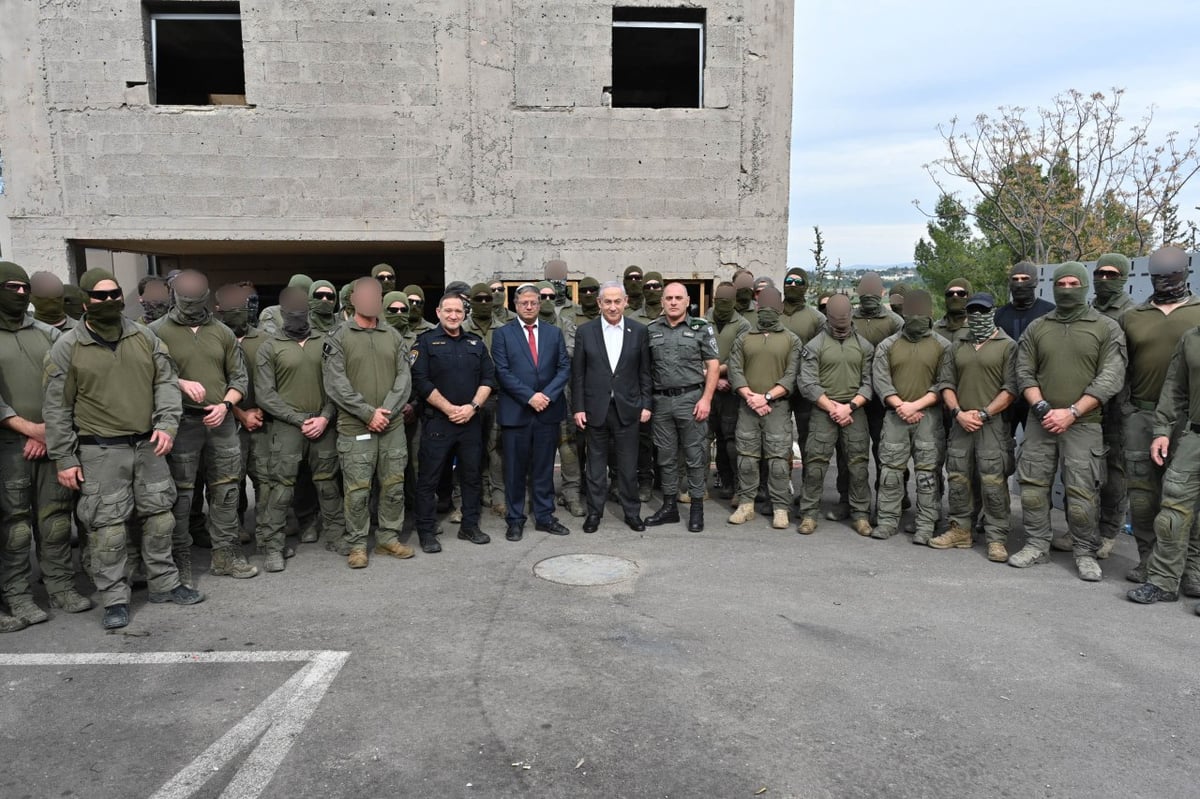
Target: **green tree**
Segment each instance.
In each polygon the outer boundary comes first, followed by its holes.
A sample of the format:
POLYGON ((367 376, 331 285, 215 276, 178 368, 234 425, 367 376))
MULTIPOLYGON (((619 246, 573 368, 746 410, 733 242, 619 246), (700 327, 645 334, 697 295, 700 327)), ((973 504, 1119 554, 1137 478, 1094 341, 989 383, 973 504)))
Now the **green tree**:
POLYGON ((932 295, 938 308, 942 308, 947 284, 958 277, 970 280, 973 290, 990 292, 999 300, 1007 296, 1007 275, 1011 259, 1006 246, 989 243, 985 238, 975 236, 968 222, 972 214, 953 195, 943 194, 938 199, 934 213, 927 225, 928 238, 921 238, 914 247, 914 257, 916 272, 932 295))

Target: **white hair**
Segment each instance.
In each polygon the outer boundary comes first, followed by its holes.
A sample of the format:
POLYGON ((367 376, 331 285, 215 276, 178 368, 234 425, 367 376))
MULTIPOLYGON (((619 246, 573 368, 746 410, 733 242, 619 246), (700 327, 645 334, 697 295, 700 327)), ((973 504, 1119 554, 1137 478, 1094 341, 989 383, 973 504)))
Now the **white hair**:
POLYGON ((622 297, 627 297, 623 281, 609 280, 600 285, 599 292, 602 295, 606 289, 618 289, 622 297))

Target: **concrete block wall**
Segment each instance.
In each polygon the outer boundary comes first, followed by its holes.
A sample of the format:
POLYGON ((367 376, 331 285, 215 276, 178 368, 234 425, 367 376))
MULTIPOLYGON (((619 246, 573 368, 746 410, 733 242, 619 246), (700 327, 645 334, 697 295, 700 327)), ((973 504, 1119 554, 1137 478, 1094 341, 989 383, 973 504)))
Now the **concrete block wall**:
MULTIPOLYGON (((725 277, 735 265, 783 273, 785 252, 790 122, 792 4, 767 0, 712 0, 707 8, 705 109, 615 109, 604 106, 601 89, 611 83, 611 4, 585 0, 246 0, 240 4, 248 107, 151 105, 147 7, 137 2, 96 0, 9 3, 0 30, 0 146, 6 165, 6 191, 0 198, 0 250, 33 268, 70 271, 70 241, 135 243, 140 240, 236 241, 444 241, 447 280, 491 273, 523 278, 554 256, 567 259, 573 274, 612 278, 633 262, 680 277, 725 277)), ((666 1, 624 0, 620 6, 666 6, 666 1)))

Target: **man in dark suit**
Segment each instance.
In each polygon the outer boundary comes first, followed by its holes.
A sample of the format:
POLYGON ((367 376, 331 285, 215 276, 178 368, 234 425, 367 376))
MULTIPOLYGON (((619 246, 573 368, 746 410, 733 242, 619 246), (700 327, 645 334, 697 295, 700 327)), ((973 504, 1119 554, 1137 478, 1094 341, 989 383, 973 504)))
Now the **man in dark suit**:
POLYGON ((648 422, 651 416, 652 385, 647 330, 644 325, 624 316, 627 300, 623 284, 613 281, 601 286, 599 298, 601 318, 583 324, 576 332, 571 379, 575 424, 586 433, 586 480, 588 512, 583 529, 585 533, 596 532, 607 495, 607 471, 610 447, 615 451, 619 495, 624 511, 624 521, 632 530, 641 531, 646 528, 640 516, 637 477, 639 423, 648 422))
POLYGON ((561 422, 566 416, 565 389, 570 376, 570 365, 562 332, 556 326, 539 323, 539 289, 531 283, 517 288, 515 299, 517 319, 492 331, 492 354, 499 386, 497 421, 501 427, 508 541, 520 541, 524 533, 527 477, 531 481, 536 530, 565 536, 570 531, 553 515, 555 504, 553 469, 561 422))

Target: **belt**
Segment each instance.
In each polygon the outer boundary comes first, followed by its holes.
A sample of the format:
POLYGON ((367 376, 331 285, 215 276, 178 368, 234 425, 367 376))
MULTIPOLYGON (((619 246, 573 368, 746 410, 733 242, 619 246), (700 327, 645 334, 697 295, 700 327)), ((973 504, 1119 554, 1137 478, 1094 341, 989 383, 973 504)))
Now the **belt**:
POLYGON ((183 409, 183 414, 188 416, 201 417, 206 416, 208 412, 202 408, 193 408, 184 406, 183 409))
POLYGON ((1150 402, 1134 400, 1131 400, 1131 404, 1136 408, 1143 411, 1155 411, 1157 406, 1156 402, 1150 402))
POLYGON ((84 445, 115 446, 136 446, 138 443, 149 440, 151 436, 151 432, 145 432, 143 433, 123 436, 109 437, 82 435, 77 436, 78 443, 84 445))
POLYGON ((674 388, 657 389, 653 390, 653 395, 666 396, 677 396, 702 389, 704 384, 694 384, 689 386, 674 388))

